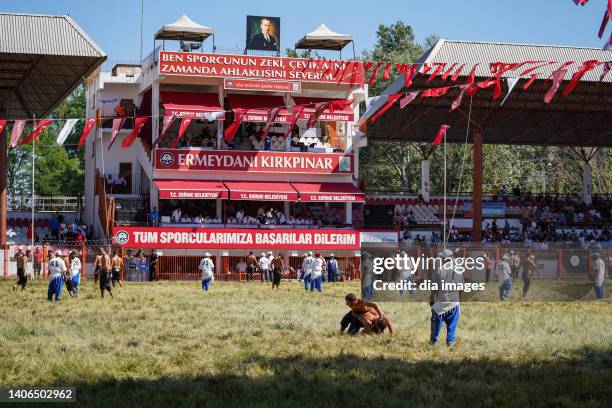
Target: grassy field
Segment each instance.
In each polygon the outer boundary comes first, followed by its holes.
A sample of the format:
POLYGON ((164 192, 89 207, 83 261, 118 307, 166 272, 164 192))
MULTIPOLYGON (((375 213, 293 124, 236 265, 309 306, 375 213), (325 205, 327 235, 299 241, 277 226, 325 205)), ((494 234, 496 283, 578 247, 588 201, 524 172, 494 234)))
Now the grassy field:
POLYGON ((116 300, 100 299, 92 281, 84 283, 80 298, 66 297, 58 304, 47 303, 44 283, 30 284, 25 292, 12 292, 12 282, 0 282, 0 386, 52 385, 77 387, 77 404, 83 406, 279 406, 436 406, 523 406, 609 406, 612 396, 612 305, 609 301, 560 303, 526 302, 488 302, 463 304, 458 343, 454 349, 429 346, 429 304, 389 302, 382 305, 396 325, 397 335, 351 337, 338 335, 339 321, 347 309, 342 298, 347 291, 358 292, 358 283, 327 285, 324 292, 305 295, 298 282, 283 282, 278 292, 261 283, 214 283, 211 292, 202 293, 197 282, 128 284, 115 290, 116 300))

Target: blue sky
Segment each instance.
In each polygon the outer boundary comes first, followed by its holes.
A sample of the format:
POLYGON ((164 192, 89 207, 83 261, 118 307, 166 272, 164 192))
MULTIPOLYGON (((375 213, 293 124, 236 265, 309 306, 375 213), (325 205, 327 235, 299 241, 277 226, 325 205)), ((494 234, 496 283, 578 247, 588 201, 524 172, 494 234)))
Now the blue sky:
MULTIPOLYGON (((323 21, 335 32, 353 34, 358 51, 372 47, 376 40, 376 29, 380 23, 389 24, 401 20, 413 27, 418 40, 422 41, 431 33, 450 39, 532 43, 594 47, 602 47, 605 41, 598 39, 596 33, 600 24, 606 0, 592 0, 584 7, 576 7, 571 0, 457 0, 351 1, 309 0, 259 1, 145 0, 143 56, 153 50, 153 34, 165 23, 172 22, 185 13, 194 21, 214 28, 217 47, 243 47, 245 42, 245 22, 247 14, 277 16, 281 18, 281 48, 291 47, 304 33, 310 32, 323 21)), ((51 14, 70 14, 108 55, 109 60, 138 60, 140 46, 140 0, 107 0, 100 2, 81 0, 29 0, 5 1, 0 6, 0 11, 51 14)))

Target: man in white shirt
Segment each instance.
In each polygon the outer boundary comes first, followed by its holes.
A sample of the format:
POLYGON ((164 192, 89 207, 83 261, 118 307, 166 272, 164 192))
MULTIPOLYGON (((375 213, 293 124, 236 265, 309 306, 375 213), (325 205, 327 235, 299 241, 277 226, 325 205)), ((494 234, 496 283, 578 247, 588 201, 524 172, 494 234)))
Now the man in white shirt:
POLYGON ((502 259, 497 266, 496 271, 498 277, 499 285, 499 291, 500 299, 504 301, 507 300, 511 292, 512 286, 512 274, 510 264, 510 256, 506 254, 502 258, 502 259))
POLYGON ((48 262, 49 281, 48 290, 48 301, 52 301, 55 295, 55 302, 58 302, 60 299, 63 286, 63 274, 68 270, 63 259, 61 251, 57 250, 54 257, 48 262))
POLYGON ((79 290, 80 278, 80 274, 82 267, 81 261, 78 257, 76 251, 72 251, 69 256, 70 264, 70 272, 71 276, 69 277, 73 283, 74 291, 75 295, 78 295, 79 290))
POLYGON ((214 264, 211 258, 211 254, 207 252, 204 256, 199 265, 199 269, 202 273, 202 291, 208 291, 210 285, 214 279, 214 273, 213 275, 214 268, 214 264))
POLYGON ((236 214, 236 219, 238 224, 242 224, 244 220, 244 211, 242 210, 238 210, 238 212, 236 214))
POLYGON ((311 269, 312 253, 310 252, 306 252, 308 253, 304 253, 304 258, 302 264, 301 273, 301 277, 304 281, 304 286, 306 291, 307 291, 310 284, 311 276, 311 269))
POLYGON ((595 291, 596 299, 604 299, 604 281, 606 276, 607 278, 607 273, 605 261, 601 257, 600 253, 597 252, 593 254, 595 259, 593 263, 594 287, 595 291))
POLYGON ((325 267, 325 260, 320 255, 320 253, 316 252, 314 258, 310 261, 311 269, 311 280, 310 291, 312 292, 316 288, 318 292, 322 292, 322 279, 325 267))
POLYGON ((182 213, 181 209, 177 207, 172 213, 172 222, 177 223, 179 223, 181 219, 182 213))
POLYGON ((266 254, 266 252, 262 253, 260 258, 258 262, 258 266, 261 274, 261 281, 263 282, 265 278, 266 283, 267 281, 268 283, 271 279, 270 270, 270 260, 266 254))

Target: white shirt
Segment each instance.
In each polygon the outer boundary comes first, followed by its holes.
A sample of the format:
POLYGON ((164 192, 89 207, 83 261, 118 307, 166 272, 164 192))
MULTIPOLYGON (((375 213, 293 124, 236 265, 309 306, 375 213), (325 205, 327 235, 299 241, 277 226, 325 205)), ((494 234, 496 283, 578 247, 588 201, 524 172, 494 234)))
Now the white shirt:
POLYGON ((313 277, 316 278, 322 276, 323 270, 323 266, 324 260, 321 258, 315 258, 317 257, 313 258, 310 264, 311 266, 311 272, 313 277))
POLYGON ((511 277, 511 270, 510 266, 507 261, 501 260, 497 268, 497 274, 499 278, 499 286, 501 287, 506 279, 510 279, 511 277))
POLYGON ((247 266, 245 262, 239 262, 237 265, 237 270, 242 273, 246 272, 246 270, 247 266))
POLYGON ((48 263, 48 268, 49 274, 51 279, 59 277, 65 272, 67 271, 67 268, 63 259, 58 257, 53 257, 48 263))
POLYGON ((270 259, 266 256, 262 256, 259 260, 259 268, 262 270, 269 270, 270 264, 270 259))
POLYGON ((82 265, 81 264, 81 260, 77 257, 76 257, 72 260, 71 265, 71 277, 73 277, 79 275, 81 270, 82 265))
POLYGON ((173 221, 178 222, 179 222, 182 214, 181 210, 178 208, 172 212, 172 217, 173 221))
POLYGON ((593 263, 594 283, 595 286, 602 286, 604 282, 604 278, 605 278, 607 274, 606 271, 606 265, 602 258, 598 258, 600 259, 596 259, 593 263))
POLYGON ((202 280, 208 279, 209 278, 214 279, 213 271, 214 267, 214 265, 213 261, 209 258, 203 258, 200 263, 199 268, 202 272, 202 280))
POLYGON ((309 256, 308 256, 304 258, 302 264, 302 269, 304 273, 304 276, 309 276, 311 273, 311 269, 310 264, 312 260, 313 259, 309 256))
POLYGON ((236 214, 236 220, 239 222, 237 223, 242 223, 244 219, 244 213, 242 211, 238 211, 236 214))

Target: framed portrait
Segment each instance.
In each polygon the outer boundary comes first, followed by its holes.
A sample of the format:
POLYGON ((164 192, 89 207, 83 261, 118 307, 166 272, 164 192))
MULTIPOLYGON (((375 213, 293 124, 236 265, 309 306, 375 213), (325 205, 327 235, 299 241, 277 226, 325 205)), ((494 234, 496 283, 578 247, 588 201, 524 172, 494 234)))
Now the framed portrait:
POLYGON ((246 29, 246 50, 253 50, 279 52, 280 50, 280 17, 254 16, 247 16, 246 29))

